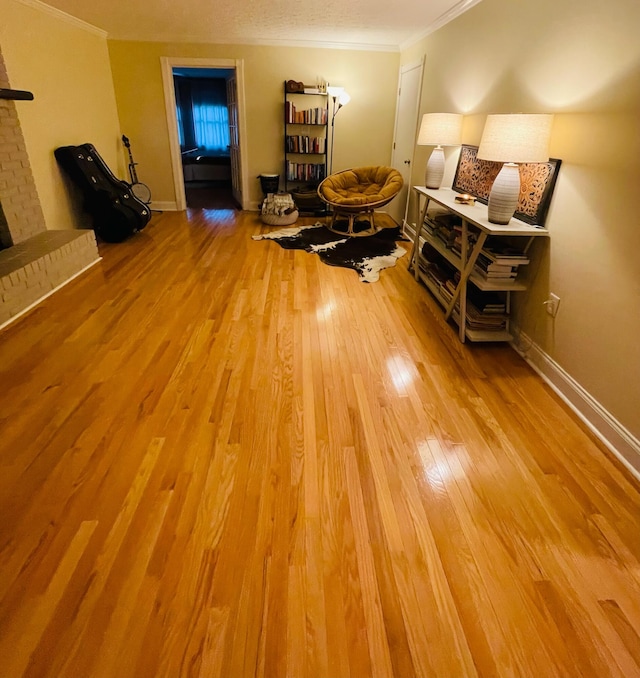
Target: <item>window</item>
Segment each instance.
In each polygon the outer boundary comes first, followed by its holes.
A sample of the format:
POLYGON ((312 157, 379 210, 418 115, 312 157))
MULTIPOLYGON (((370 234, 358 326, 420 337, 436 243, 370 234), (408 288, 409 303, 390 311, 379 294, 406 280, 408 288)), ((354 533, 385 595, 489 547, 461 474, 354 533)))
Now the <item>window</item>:
POLYGON ((180 144, 182 148, 197 148, 201 150, 217 153, 227 153, 230 141, 229 132, 229 124, 226 97, 226 81, 219 78, 190 78, 175 75, 174 79, 177 105, 177 116, 180 144))

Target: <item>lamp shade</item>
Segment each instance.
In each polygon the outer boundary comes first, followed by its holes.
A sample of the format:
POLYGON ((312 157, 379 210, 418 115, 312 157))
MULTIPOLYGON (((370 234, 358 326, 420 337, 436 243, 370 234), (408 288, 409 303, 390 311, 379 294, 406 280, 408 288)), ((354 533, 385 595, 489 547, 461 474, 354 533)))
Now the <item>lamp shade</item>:
POLYGON ((351 100, 351 96, 345 91, 341 92, 338 97, 338 102, 340 106, 344 106, 348 104, 351 100))
POLYGON ((416 145, 452 146, 461 145, 462 115, 453 113, 429 113, 423 115, 416 145))
POLYGON ((488 219, 491 223, 508 224, 517 207, 520 190, 520 179, 518 163, 537 163, 549 161, 549 144, 553 115, 543 114, 511 114, 507 115, 489 115, 486 121, 477 155, 478 159, 504 163, 494 182, 488 199, 488 219))
POLYGON ((478 159, 499 162, 526 163, 547 162, 549 158, 549 144, 553 115, 543 114, 508 114, 504 115, 488 115, 477 154, 478 159))

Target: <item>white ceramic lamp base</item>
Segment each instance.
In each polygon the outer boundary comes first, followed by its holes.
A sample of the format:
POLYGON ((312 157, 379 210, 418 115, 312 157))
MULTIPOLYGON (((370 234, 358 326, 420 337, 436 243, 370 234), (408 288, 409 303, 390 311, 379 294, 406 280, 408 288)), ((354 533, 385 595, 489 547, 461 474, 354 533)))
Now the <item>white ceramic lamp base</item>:
POLYGON ((497 224, 508 224, 516 209, 518 202, 520 190, 520 177, 518 165, 513 163, 505 163, 495 180, 489 196, 488 207, 488 218, 489 222, 497 224))
POLYGON ((427 164, 426 168, 425 183, 425 187, 433 189, 439 189, 441 185, 444 174, 445 164, 444 150, 441 146, 437 146, 432 152, 427 164))

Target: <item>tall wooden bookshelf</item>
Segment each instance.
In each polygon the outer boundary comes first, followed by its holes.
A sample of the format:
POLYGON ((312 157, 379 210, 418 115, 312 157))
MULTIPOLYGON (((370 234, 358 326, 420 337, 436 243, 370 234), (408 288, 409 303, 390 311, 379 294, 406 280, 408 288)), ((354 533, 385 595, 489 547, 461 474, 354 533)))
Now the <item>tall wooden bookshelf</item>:
MULTIPOLYGON (((294 194, 305 191, 310 193, 327 176, 327 167, 329 104, 327 94, 307 87, 304 92, 292 92, 287 90, 287 81, 284 85, 284 181, 285 191, 294 194)), ((316 201, 316 206, 311 205, 311 211, 323 210, 322 204, 316 201)), ((304 204, 299 204, 300 211, 307 211, 304 204)))

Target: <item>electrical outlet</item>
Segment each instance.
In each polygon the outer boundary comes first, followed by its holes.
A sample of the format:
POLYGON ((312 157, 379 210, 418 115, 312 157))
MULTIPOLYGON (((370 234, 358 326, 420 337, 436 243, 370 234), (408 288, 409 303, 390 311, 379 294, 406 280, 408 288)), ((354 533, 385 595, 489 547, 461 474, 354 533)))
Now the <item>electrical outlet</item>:
POLYGON ((558 308, 560 303, 560 299, 556 294, 550 293, 548 299, 544 303, 547 313, 554 318, 557 316, 558 308))

